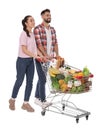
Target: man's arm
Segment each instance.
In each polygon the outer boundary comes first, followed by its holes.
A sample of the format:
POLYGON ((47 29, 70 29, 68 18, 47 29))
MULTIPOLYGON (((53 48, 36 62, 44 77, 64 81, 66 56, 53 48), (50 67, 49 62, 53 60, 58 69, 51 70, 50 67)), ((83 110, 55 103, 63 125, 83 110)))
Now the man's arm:
POLYGON ((59 55, 59 50, 57 38, 56 33, 56 31, 53 27, 54 37, 55 35, 54 39, 55 41, 54 50, 56 54, 56 57, 60 56, 59 55))
POLYGON ((38 48, 42 54, 43 56, 47 56, 47 54, 44 50, 43 46, 41 45, 39 45, 38 48))
POLYGON ((59 51, 57 42, 54 47, 54 50, 56 54, 56 56, 59 56, 59 51))
POLYGON ((42 45, 41 37, 40 36, 40 32, 38 28, 35 28, 34 31, 35 38, 37 46, 38 50, 39 49, 43 56, 47 56, 47 55, 42 45))

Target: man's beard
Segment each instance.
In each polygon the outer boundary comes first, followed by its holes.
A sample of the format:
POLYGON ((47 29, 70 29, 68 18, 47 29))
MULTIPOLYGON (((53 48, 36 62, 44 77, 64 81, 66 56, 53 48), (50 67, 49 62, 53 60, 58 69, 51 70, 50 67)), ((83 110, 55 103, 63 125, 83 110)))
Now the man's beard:
POLYGON ((44 19, 44 20, 46 23, 50 23, 51 21, 51 19, 44 19))

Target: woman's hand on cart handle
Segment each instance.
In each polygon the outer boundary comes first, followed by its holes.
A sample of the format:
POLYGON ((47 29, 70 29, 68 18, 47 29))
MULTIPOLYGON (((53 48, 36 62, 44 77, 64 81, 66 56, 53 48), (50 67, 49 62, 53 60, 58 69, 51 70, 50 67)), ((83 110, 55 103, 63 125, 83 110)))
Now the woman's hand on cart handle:
POLYGON ((42 57, 38 56, 37 55, 35 59, 40 62, 42 62, 42 57))

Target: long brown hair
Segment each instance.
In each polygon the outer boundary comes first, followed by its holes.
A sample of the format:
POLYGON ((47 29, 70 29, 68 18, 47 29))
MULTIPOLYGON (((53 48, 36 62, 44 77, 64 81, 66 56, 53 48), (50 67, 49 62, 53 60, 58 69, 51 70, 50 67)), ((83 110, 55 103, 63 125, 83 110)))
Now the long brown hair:
POLYGON ((26 15, 22 21, 23 29, 26 33, 28 37, 30 37, 29 30, 28 32, 27 27, 25 23, 27 22, 29 17, 33 17, 31 15, 27 15, 27 17, 26 15))

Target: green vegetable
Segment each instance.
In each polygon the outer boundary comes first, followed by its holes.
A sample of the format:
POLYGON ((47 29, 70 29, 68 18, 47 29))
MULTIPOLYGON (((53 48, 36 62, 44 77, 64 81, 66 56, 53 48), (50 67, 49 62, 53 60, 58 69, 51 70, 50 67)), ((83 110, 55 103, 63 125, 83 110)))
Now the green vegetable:
POLYGON ((81 86, 78 86, 76 91, 77 93, 85 91, 84 90, 84 85, 79 85, 81 86))
POLYGON ((56 77, 51 77, 52 85, 52 87, 56 89, 57 90, 61 89, 59 87, 59 83, 56 77))
POLYGON ((83 72, 84 76, 88 76, 90 73, 89 69, 86 67, 84 69, 83 67, 83 72))
POLYGON ((71 69, 71 68, 67 66, 65 69, 69 69, 67 70, 71 69))
POLYGON ((77 89, 74 85, 71 89, 72 94, 73 93, 76 92, 77 89))
POLYGON ((70 76, 65 77, 64 81, 66 82, 64 83, 68 83, 68 80, 69 82, 72 78, 72 75, 68 75, 70 76))
POLYGON ((59 83, 57 82, 52 82, 52 86, 57 90, 59 90, 59 83))
POLYGON ((57 80, 64 79, 66 77, 62 74, 57 74, 56 77, 57 80))
POLYGON ((52 77, 51 75, 51 81, 53 82, 57 82, 58 81, 56 77, 52 77))

